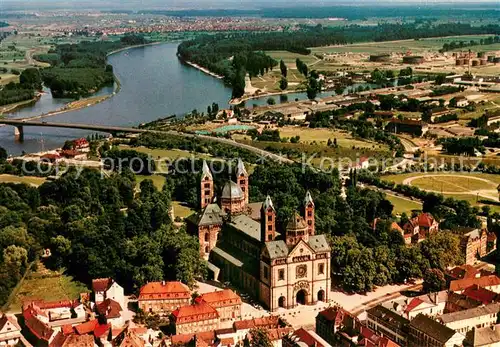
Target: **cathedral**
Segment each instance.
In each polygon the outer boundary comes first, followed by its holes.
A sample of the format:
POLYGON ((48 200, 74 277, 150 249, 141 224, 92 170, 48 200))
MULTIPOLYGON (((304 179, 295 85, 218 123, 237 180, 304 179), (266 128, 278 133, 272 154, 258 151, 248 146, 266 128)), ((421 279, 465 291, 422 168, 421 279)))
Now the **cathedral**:
POLYGON ((200 256, 209 261, 209 269, 217 280, 230 282, 258 299, 268 310, 275 311, 280 307, 291 308, 301 304, 313 304, 319 301, 328 301, 330 289, 330 248, 324 235, 315 235, 315 207, 311 195, 308 191, 300 207, 301 213, 295 212, 289 219, 284 230, 278 231, 276 227, 276 211, 271 199, 268 195, 264 202, 249 203, 249 177, 243 162, 239 159, 234 179, 229 181, 224 185, 221 195, 216 198, 213 175, 204 161, 200 183, 200 211, 187 218, 188 230, 199 237, 200 247, 200 256))

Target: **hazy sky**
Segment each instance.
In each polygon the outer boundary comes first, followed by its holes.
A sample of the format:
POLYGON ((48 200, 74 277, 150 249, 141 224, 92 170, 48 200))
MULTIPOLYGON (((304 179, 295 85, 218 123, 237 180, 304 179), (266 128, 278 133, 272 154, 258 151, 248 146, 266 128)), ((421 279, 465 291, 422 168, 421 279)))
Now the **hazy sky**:
POLYGON ((253 8, 283 6, 294 6, 327 5, 344 4, 349 5, 356 4, 360 5, 367 4, 379 4, 383 5, 392 4, 410 4, 431 5, 441 3, 447 3, 451 6, 456 5, 469 4, 492 3, 498 2, 500 0, 381 0, 308 0, 306 3, 298 0, 274 0, 271 2, 267 0, 0 0, 0 10, 12 7, 13 6, 32 9, 47 7, 70 8, 126 8, 135 9, 158 8, 168 9, 195 8, 253 8))

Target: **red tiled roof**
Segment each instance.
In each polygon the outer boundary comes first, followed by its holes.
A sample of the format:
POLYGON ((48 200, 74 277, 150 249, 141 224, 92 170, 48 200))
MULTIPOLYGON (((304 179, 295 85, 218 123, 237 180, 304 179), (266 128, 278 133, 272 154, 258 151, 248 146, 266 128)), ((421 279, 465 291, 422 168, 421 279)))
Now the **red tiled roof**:
POLYGON ((433 217, 430 213, 421 213, 418 217, 418 225, 424 227, 431 227, 435 221, 433 217))
POLYGON ((112 284, 113 284, 113 280, 110 278, 98 278, 100 279, 96 279, 92 280, 92 287, 94 292, 103 292, 107 291, 112 284))
POLYGON ((490 276, 485 276, 478 278, 469 278, 458 280, 451 281, 450 286, 450 291, 460 291, 464 290, 469 287, 476 285, 482 287, 496 286, 500 285, 500 278, 495 275, 488 275, 490 276))
POLYGON ((102 302, 96 305, 96 309, 99 314, 109 319, 121 317, 120 313, 122 309, 119 303, 111 299, 107 299, 102 302))
POLYGON ((38 338, 38 339, 48 341, 54 332, 49 326, 41 321, 36 317, 34 312, 31 306, 23 311, 23 315, 25 324, 32 334, 38 338))
POLYGON ((474 278, 480 273, 480 271, 470 265, 464 265, 460 266, 457 266, 449 270, 447 274, 451 277, 455 279, 474 278))
POLYGON ((89 145, 89 142, 84 138, 79 138, 81 139, 77 139, 73 141, 73 145, 77 147, 79 146, 82 147, 80 146, 85 146, 89 145))
POLYGON ((195 334, 182 334, 174 335, 171 337, 171 341, 172 345, 177 344, 186 344, 190 342, 195 336, 199 339, 212 342, 211 341, 215 340, 216 336, 214 331, 210 331, 206 332, 202 332, 195 334))
POLYGON ((294 336, 299 338, 301 342, 303 342, 308 345, 306 346, 315 347, 323 347, 323 345, 316 340, 309 332, 302 328, 300 328, 293 333, 294 336))
POLYGON ((58 154, 54 154, 48 153, 49 154, 45 154, 40 157, 41 159, 56 160, 61 158, 62 157, 58 154))
POLYGON ((69 335, 74 333, 74 330, 72 325, 70 324, 66 324, 68 325, 63 325, 61 329, 62 329, 62 333, 65 335, 69 335))
POLYGON ((59 346, 64 347, 93 347, 94 345, 94 340, 93 336, 89 335, 85 335, 81 336, 77 335, 71 335, 67 337, 62 345, 59 346))
POLYGON ((497 293, 494 292, 482 287, 477 286, 479 285, 474 285, 470 287, 469 287, 464 290, 463 295, 464 295, 475 300, 479 301, 484 305, 489 304, 497 300, 497 293))
POLYGON ((233 305, 241 304, 241 298, 235 293, 230 289, 226 289, 209 293, 205 293, 194 300, 198 303, 202 301, 214 307, 232 306, 233 305))
POLYGON ((101 324, 97 326, 96 327, 93 332, 93 335, 97 338, 99 338, 110 332, 111 326, 111 324, 107 323, 109 324, 101 324))
POLYGON ((399 347, 399 345, 386 337, 382 337, 378 335, 373 331, 365 326, 361 326, 360 334, 363 338, 358 345, 368 347, 399 347))
POLYGON ((81 335, 88 334, 94 331, 99 324, 97 320, 98 319, 94 319, 78 325, 74 327, 77 334, 81 335))
POLYGON ((422 303, 424 302, 421 299, 417 298, 413 298, 407 306, 404 311, 406 314, 410 312, 422 303))
POLYGON ((211 319, 218 318, 219 316, 216 310, 211 306, 203 302, 199 302, 192 305, 182 306, 172 312, 176 324, 181 324, 191 322, 196 322, 211 319))
POLYGON ((184 298, 188 299, 192 297, 187 286, 177 281, 171 282, 151 282, 141 287, 139 296, 138 300, 165 299, 171 298, 174 299, 184 298))
POLYGON ((267 329, 267 332, 270 340, 272 341, 276 341, 281 340, 284 336, 289 335, 292 331, 293 333, 293 328, 289 327, 284 327, 286 328, 279 328, 267 329))
POLYGON ((238 321, 234 322, 234 328, 237 330, 257 328, 258 327, 275 328, 279 326, 279 317, 277 316, 268 316, 270 317, 265 317, 247 320, 238 321))
POLYGON ((79 305, 78 301, 69 300, 51 301, 38 300, 31 301, 31 303, 35 305, 40 309, 45 310, 57 308, 73 308, 79 305))

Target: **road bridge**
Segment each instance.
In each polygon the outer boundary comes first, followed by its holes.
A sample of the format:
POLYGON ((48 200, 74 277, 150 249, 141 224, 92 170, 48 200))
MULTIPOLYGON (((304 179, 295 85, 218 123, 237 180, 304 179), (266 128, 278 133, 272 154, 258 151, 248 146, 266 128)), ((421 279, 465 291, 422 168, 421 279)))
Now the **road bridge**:
POLYGON ((195 138, 221 143, 250 151, 264 158, 268 158, 281 163, 292 164, 294 161, 276 154, 245 144, 240 143, 233 140, 205 135, 202 135, 183 133, 175 131, 166 131, 146 129, 142 129, 130 127, 111 126, 107 125, 93 125, 78 123, 60 123, 41 121, 36 121, 17 119, 0 119, 0 124, 15 126, 15 134, 17 139, 22 140, 24 135, 24 127, 29 126, 63 128, 88 130, 116 134, 131 134, 152 133, 165 134, 175 136, 181 136, 189 138, 195 138))

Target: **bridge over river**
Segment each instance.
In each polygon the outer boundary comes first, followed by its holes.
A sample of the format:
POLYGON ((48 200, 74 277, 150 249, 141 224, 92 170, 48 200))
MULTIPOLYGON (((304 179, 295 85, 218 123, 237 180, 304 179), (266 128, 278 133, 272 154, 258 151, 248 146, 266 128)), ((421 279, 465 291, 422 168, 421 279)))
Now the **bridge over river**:
POLYGON ((268 158, 277 162, 289 164, 293 163, 294 161, 276 154, 245 144, 239 143, 233 140, 205 135, 191 134, 174 131, 167 131, 144 129, 130 127, 126 127, 102 125, 97 125, 78 123, 62 123, 41 121, 7 119, 0 119, 0 124, 14 126, 16 138, 22 141, 24 132, 24 127, 30 126, 43 127, 52 127, 72 129, 78 129, 89 130, 113 134, 132 134, 151 133, 168 134, 174 136, 182 136, 188 138, 195 138, 222 143, 228 145, 250 151, 264 158, 268 158))

